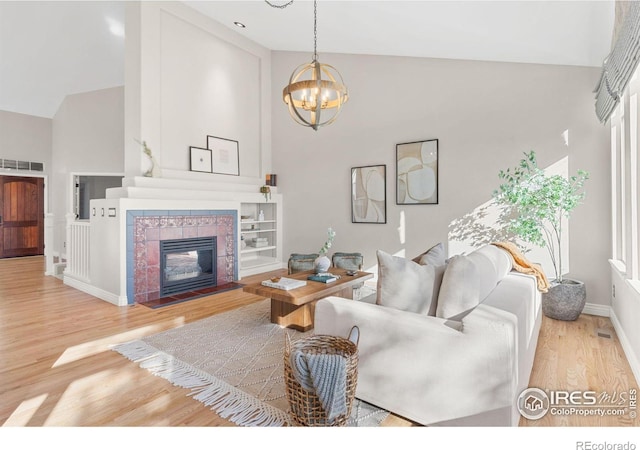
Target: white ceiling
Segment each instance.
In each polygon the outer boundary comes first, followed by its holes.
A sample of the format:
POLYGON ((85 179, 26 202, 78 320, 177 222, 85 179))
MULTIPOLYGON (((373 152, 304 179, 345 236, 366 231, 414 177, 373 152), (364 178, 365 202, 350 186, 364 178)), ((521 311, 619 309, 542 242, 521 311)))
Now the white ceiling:
MULTIPOLYGON (((320 0, 318 4, 318 52, 322 61, 322 52, 389 55, 588 66, 600 66, 609 51, 614 17, 613 0, 569 1, 369 1, 338 1, 320 0)), ((64 97, 69 94, 122 85, 124 81, 124 38, 109 31, 112 24, 124 24, 124 2, 70 1, 0 1, 0 109, 52 118, 64 97)), ((186 1, 188 5, 272 50, 313 52, 313 1, 295 0, 287 8, 274 8, 262 0, 186 1), (246 24, 244 30, 233 26, 234 20, 246 24)), ((287 0, 270 0, 273 5, 283 5, 287 0)))

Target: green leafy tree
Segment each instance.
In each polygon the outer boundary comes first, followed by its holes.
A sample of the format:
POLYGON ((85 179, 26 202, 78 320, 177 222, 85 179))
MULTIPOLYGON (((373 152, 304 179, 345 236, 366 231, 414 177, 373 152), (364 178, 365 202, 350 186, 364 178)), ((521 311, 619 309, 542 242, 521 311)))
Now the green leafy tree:
POLYGON ((583 187, 589 176, 588 172, 578 170, 577 175, 568 178, 558 175, 546 175, 543 169, 538 167, 535 152, 531 151, 522 159, 517 167, 501 170, 498 174, 503 183, 493 194, 494 200, 504 208, 508 223, 508 230, 523 241, 527 243, 547 248, 554 268, 556 282, 562 283, 563 272, 561 246, 563 237, 562 218, 569 218, 571 213, 584 199, 585 194, 583 187))

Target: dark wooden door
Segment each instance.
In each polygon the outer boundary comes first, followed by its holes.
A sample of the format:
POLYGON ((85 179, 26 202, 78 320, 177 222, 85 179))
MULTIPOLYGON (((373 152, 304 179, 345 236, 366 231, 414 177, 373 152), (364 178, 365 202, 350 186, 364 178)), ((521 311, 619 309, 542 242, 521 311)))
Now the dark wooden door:
POLYGON ((40 255, 44 254, 44 183, 43 178, 37 178, 6 176, 0 176, 0 258, 40 255))

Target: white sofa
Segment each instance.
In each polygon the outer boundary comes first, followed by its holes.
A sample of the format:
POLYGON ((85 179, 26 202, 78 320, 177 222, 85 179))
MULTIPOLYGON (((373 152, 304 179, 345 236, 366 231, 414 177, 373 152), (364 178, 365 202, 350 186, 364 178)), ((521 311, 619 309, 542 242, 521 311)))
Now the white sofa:
POLYGON ((535 277, 511 271, 511 258, 507 252, 494 246, 486 246, 472 253, 452 258, 447 265, 440 265, 442 277, 438 282, 438 265, 432 265, 429 273, 435 273, 434 285, 432 302, 413 311, 404 303, 388 305, 390 296, 389 287, 407 297, 419 292, 407 288, 427 271, 415 261, 393 259, 392 263, 420 273, 408 276, 404 284, 402 276, 388 282, 380 251, 378 290, 372 303, 331 297, 320 300, 315 308, 315 333, 347 337, 352 326, 357 325, 360 330, 358 374, 356 397, 420 424, 434 426, 517 426, 520 418, 516 399, 528 385, 534 358, 541 321, 541 301, 535 277), (449 309, 448 316, 443 311, 459 302, 459 311, 449 309), (388 299, 380 298, 386 293, 388 299))

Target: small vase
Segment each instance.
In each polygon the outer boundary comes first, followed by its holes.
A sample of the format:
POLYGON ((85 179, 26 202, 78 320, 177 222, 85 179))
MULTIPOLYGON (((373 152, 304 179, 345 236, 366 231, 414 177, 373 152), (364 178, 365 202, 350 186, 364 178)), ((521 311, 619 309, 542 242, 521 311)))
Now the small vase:
POLYGON ((151 165, 151 166, 143 175, 143 176, 148 177, 161 177, 161 169, 152 155, 148 155, 151 165))
POLYGON ((161 169, 156 160, 152 156, 152 163, 153 165, 151 171, 151 176, 154 177, 158 178, 161 177, 162 174, 161 169))
POLYGON ((331 261, 330 260, 327 256, 323 254, 316 258, 314 262, 314 269, 316 274, 319 273, 324 273, 328 271, 331 265, 331 261))

